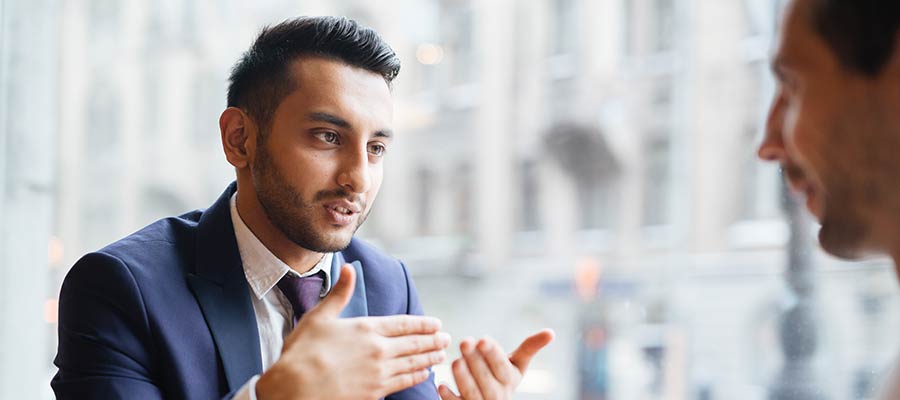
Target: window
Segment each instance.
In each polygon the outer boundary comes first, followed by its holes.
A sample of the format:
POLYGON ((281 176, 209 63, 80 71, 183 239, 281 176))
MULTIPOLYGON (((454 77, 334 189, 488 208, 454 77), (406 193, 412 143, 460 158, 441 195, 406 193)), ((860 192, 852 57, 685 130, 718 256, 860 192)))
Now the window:
POLYGON ((628 23, 624 24, 624 37, 626 53, 630 55, 639 56, 674 50, 676 46, 676 41, 680 38, 678 30, 678 12, 676 0, 625 0, 624 5, 624 12, 625 18, 628 23))
POLYGON ((454 185, 455 189, 454 193, 455 199, 454 203, 456 208, 455 217, 455 232, 461 234, 472 234, 472 220, 473 216, 472 203, 472 178, 471 167, 467 164, 461 164, 456 168, 454 185))
POLYGON ((554 33, 552 38, 553 50, 553 54, 569 54, 575 52, 578 44, 577 40, 579 29, 577 17, 577 0, 553 0, 554 14, 554 33))
POLYGON ((642 223, 646 226, 666 225, 669 221, 670 178, 670 157, 671 147, 670 140, 661 132, 656 132, 646 139, 643 150, 645 159, 644 167, 643 204, 642 223))
POLYGON ((520 162, 519 173, 520 203, 519 230, 524 231, 535 231, 540 230, 540 212, 539 201, 540 189, 537 163, 533 160, 527 159, 520 162))
POLYGON ((447 46, 450 67, 451 83, 455 85, 467 84, 475 81, 475 73, 477 66, 474 32, 475 28, 473 12, 467 2, 444 2, 445 12, 442 21, 442 36, 447 46))
POLYGON ((416 208, 417 206, 416 222, 417 232, 422 235, 429 235, 433 233, 432 220, 433 212, 432 208, 433 204, 432 196, 435 190, 434 179, 434 173, 426 167, 420 167, 416 173, 416 184, 415 188, 417 195, 416 208))
POLYGON ((748 220, 766 218, 775 218, 781 215, 778 202, 781 178, 777 164, 764 164, 759 161, 754 150, 758 144, 760 135, 757 126, 749 126, 744 128, 744 132, 740 139, 741 147, 747 150, 740 154, 742 175, 740 178, 742 193, 739 199, 741 206, 739 213, 741 219, 748 220))
POLYGON ((581 229, 589 230, 602 229, 609 229, 614 227, 612 219, 614 205, 612 198, 611 182, 598 179, 586 179, 578 186, 578 201, 580 213, 579 221, 581 229))
POLYGON ((677 27, 676 22, 678 21, 676 11, 675 0, 653 0, 653 6, 654 21, 652 28, 654 32, 653 39, 653 50, 656 52, 663 52, 675 49, 675 40, 679 37, 676 31, 677 27))

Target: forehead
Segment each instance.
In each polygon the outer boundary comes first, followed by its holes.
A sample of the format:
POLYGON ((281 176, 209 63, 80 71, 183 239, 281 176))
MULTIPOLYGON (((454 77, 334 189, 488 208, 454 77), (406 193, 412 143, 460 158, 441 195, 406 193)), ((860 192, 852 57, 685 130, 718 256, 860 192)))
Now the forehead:
POLYGON ((300 107, 310 112, 329 112, 347 119, 368 119, 374 122, 385 124, 390 122, 393 110, 391 92, 386 82, 381 75, 361 68, 354 67, 342 62, 322 57, 301 57, 290 64, 290 72, 295 89, 284 101, 282 105, 288 106, 298 112, 300 107))
POLYGON ((787 5, 780 29, 775 57, 773 62, 776 69, 787 68, 796 71, 811 71, 829 63, 833 57, 830 50, 824 41, 815 31, 813 24, 813 12, 816 0, 792 0, 787 5))

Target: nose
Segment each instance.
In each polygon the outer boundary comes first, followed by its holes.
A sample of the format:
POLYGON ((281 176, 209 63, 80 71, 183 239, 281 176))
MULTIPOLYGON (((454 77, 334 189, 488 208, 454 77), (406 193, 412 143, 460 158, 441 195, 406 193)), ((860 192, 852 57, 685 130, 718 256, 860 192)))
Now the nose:
POLYGON ((765 126, 765 133, 762 141, 759 145, 757 152, 759 158, 765 161, 782 162, 786 161, 787 157, 783 141, 784 119, 784 101, 781 96, 777 96, 774 100, 768 114, 765 126))
POLYGON ((338 175, 338 184, 344 189, 357 194, 365 193, 371 188, 371 175, 368 158, 368 153, 365 148, 359 150, 355 149, 347 151, 342 162, 340 171, 338 175))

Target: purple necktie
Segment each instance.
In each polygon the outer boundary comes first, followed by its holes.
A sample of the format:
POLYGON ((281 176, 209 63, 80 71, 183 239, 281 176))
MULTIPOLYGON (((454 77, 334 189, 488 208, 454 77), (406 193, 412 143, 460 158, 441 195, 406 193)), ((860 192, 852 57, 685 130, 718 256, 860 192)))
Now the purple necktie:
POLYGON ((319 302, 324 280, 324 272, 320 270, 317 274, 306 277, 300 278, 292 274, 287 274, 276 284, 292 305, 293 311, 293 321, 295 325, 305 312, 309 310, 319 302))

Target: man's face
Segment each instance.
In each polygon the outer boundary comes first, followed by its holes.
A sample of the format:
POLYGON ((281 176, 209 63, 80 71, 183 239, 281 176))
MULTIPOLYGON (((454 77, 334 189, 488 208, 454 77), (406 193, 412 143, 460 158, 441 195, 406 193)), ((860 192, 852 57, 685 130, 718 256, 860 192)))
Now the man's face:
POLYGON ((358 228, 366 219, 382 182, 382 159, 391 139, 392 102, 388 86, 380 75, 335 61, 314 57, 305 57, 294 62, 291 69, 297 89, 283 100, 276 110, 269 130, 258 135, 256 155, 251 166, 253 183, 260 203, 270 221, 292 241, 303 248, 319 252, 333 252, 345 248, 358 228))
POLYGON ((762 159, 779 162, 793 191, 806 196, 806 206, 822 224, 818 239, 826 251, 845 258, 856 258, 872 251, 883 252, 893 244, 896 228, 885 224, 900 215, 900 197, 898 181, 900 162, 899 108, 895 73, 883 73, 877 78, 866 77, 839 64, 838 59, 813 28, 811 16, 812 0, 795 0, 788 6, 773 67, 778 80, 778 89, 767 120, 766 135, 758 150, 762 159))

